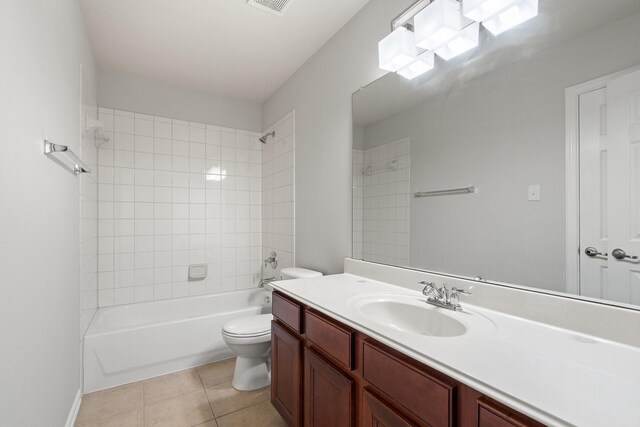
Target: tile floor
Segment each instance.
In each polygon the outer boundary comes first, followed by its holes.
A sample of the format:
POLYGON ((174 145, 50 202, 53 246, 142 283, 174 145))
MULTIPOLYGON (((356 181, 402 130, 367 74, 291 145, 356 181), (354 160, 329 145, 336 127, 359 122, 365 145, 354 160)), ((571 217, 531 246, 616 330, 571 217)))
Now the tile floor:
POLYGON ((191 427, 278 427, 286 425, 270 403, 270 392, 269 388, 248 392, 238 392, 231 387, 235 358, 224 361, 88 394, 83 396, 75 427, 140 427, 144 426, 191 427))

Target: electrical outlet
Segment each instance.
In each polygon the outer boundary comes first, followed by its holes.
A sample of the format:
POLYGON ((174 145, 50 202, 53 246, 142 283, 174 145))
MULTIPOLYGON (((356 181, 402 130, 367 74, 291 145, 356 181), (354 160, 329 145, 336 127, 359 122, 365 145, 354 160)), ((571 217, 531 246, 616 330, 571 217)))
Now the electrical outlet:
POLYGON ((530 185, 528 191, 528 200, 531 201, 539 201, 540 199, 540 185, 536 184, 537 185, 530 185))

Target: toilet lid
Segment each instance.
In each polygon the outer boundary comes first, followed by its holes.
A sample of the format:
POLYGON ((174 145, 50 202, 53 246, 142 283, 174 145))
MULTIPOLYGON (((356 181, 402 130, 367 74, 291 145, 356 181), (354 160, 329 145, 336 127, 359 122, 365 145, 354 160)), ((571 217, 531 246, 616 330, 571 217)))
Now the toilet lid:
POLYGON ((226 323, 223 328, 223 333, 234 336, 238 336, 251 337, 263 335, 270 333, 272 316, 271 314, 263 314, 261 315, 255 315, 234 319, 226 323))

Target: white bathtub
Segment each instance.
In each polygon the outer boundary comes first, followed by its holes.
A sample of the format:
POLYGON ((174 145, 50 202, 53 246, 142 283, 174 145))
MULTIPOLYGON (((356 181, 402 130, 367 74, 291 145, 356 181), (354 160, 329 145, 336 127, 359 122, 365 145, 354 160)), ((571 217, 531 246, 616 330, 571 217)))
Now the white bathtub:
POLYGON ((244 316, 271 312, 270 293, 261 288, 220 294, 144 303, 98 309, 84 339, 84 392, 90 392, 185 369, 232 357, 233 353, 227 347, 221 336, 222 327, 228 320, 244 316))

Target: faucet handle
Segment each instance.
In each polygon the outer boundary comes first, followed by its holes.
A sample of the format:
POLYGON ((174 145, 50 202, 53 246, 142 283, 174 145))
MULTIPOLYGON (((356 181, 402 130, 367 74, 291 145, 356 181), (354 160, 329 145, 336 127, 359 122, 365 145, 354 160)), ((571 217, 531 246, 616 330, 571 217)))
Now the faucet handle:
POLYGON ((424 287, 422 291, 422 294, 428 297, 430 297, 434 292, 437 293, 438 291, 434 282, 420 281, 419 284, 424 285, 424 287))
POLYGON ((463 289, 459 289, 455 287, 453 287, 451 291, 451 294, 464 295, 472 295, 472 293, 468 291, 463 289))
POLYGON ((452 306, 453 306, 454 310, 459 311, 463 310, 462 309, 460 302, 459 296, 462 295, 471 295, 471 292, 468 291, 463 289, 459 289, 455 287, 453 287, 451 291, 450 297, 452 306))

